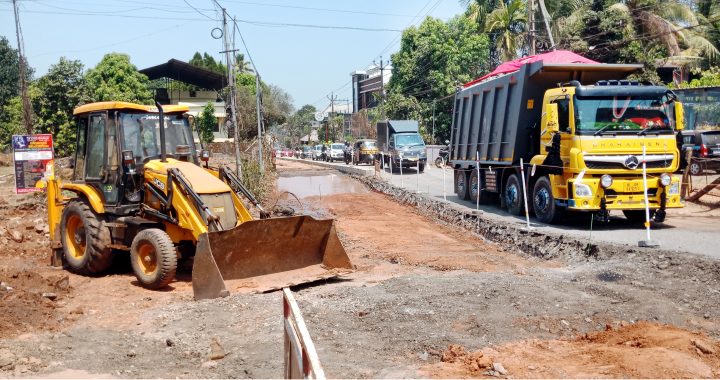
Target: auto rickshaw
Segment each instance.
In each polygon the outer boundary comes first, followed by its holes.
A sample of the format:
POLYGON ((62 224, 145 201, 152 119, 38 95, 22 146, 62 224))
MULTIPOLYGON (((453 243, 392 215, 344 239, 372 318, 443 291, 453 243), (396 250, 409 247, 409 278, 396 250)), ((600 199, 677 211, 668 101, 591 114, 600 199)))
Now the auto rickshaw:
POLYGON ((372 165, 374 165, 376 157, 378 153, 377 145, 376 140, 368 139, 360 139, 355 142, 353 150, 353 164, 358 165, 362 163, 366 163, 372 165))

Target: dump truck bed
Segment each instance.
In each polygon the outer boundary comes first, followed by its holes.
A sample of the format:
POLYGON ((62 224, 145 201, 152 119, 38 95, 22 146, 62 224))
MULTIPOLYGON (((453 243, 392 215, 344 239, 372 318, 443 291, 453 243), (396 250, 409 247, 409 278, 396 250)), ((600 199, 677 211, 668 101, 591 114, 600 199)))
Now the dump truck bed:
POLYGON ((560 84, 575 80, 585 85, 595 83, 600 80, 622 79, 640 69, 643 65, 625 64, 545 64, 542 60, 523 65, 518 71, 502 75, 469 85, 456 92, 450 142, 450 163, 460 167, 474 166, 478 155, 481 164, 497 166, 507 166, 518 163, 521 157, 527 162, 537 152, 538 141, 543 98, 545 91, 560 84))

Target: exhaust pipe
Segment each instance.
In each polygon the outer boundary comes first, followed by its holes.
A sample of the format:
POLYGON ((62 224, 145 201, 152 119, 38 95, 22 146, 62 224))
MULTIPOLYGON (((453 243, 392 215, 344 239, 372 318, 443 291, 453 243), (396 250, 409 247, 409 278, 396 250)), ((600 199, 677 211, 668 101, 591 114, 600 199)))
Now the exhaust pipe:
POLYGON ((155 103, 159 111, 159 118, 160 120, 159 124, 160 132, 161 158, 161 162, 165 163, 167 154, 166 149, 165 139, 164 116, 164 112, 161 104, 157 100, 155 103))

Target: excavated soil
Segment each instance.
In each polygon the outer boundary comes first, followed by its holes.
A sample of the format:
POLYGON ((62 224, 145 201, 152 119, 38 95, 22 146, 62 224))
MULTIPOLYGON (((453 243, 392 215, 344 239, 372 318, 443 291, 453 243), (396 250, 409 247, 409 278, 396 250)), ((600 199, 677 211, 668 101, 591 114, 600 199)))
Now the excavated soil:
MULTIPOLYGON (((297 200, 279 188, 268 203, 319 217, 335 217, 338 234, 357 270, 350 275, 293 288, 328 377, 378 378, 427 377, 719 377, 720 297, 720 264, 712 259, 679 253, 613 252, 609 254, 588 255, 585 242, 567 243, 541 239, 534 251, 526 249, 533 243, 517 236, 500 241, 478 234, 490 228, 498 234, 508 226, 484 226, 485 230, 467 231, 467 224, 477 223, 468 216, 453 223, 435 214, 356 184, 339 184, 340 191, 315 195, 303 185, 303 177, 314 176, 340 182, 352 180, 336 172, 293 162, 278 161, 280 179, 294 177, 295 191, 309 196, 297 200)), ((10 168, 0 166, 0 280, 6 284, 0 291, 0 377, 11 377, 236 378, 281 377, 283 373, 282 303, 280 293, 250 294, 235 293, 223 299, 193 301, 188 268, 164 291, 149 291, 139 286, 130 272, 126 256, 119 255, 109 275, 87 278, 49 267, 44 201, 42 194, 14 196, 10 168), (212 342, 220 342, 223 359, 210 360, 212 342)))
POLYGON ((450 345, 442 354, 440 363, 426 366, 423 370, 424 375, 435 378, 459 378, 493 376, 509 376, 523 378, 711 378, 719 376, 720 361, 719 348, 716 342, 699 332, 691 332, 671 326, 642 322, 634 325, 628 325, 615 329, 609 326, 606 331, 588 333, 571 339, 537 340, 515 342, 470 352, 458 345, 450 345))

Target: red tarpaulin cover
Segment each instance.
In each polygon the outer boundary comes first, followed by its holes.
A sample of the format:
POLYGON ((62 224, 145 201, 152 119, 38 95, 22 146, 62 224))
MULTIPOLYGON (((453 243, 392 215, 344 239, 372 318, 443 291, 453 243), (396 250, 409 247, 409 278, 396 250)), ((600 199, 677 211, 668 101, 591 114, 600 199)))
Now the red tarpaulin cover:
POLYGON ((501 64, 492 72, 463 85, 463 87, 468 87, 491 77, 516 71, 518 71, 523 64, 539 61, 547 63, 558 63, 567 64, 574 63, 597 64, 597 62, 566 50, 557 50, 559 51, 554 51, 526 57, 506 62, 501 64))

